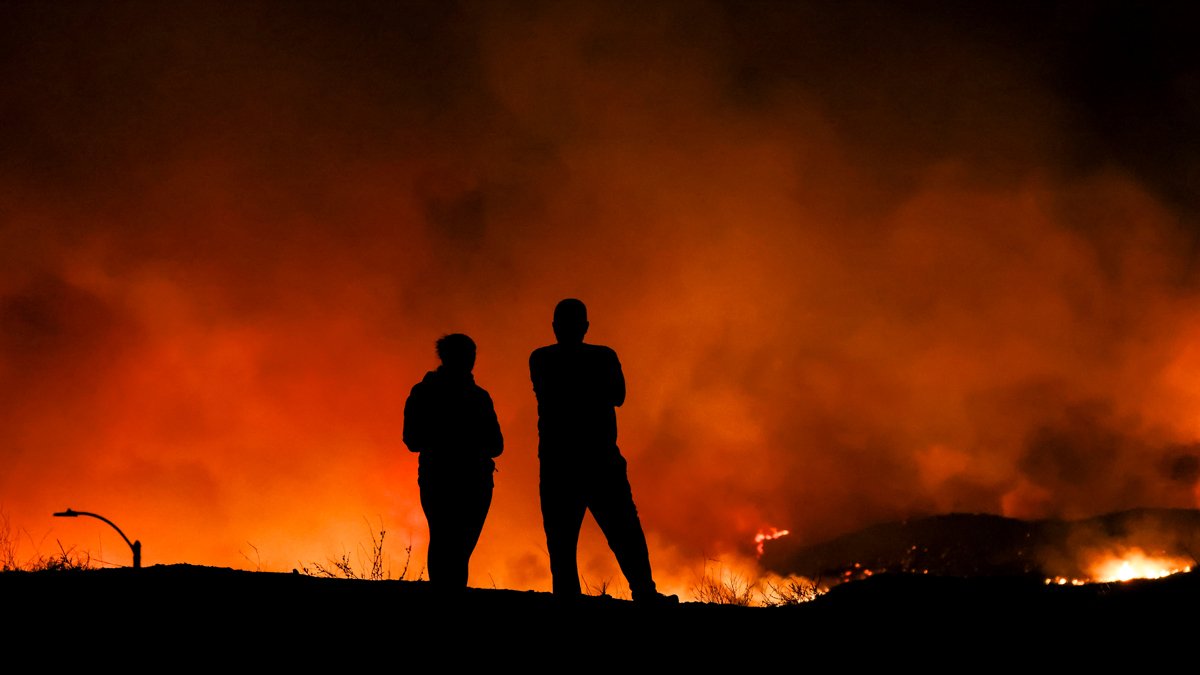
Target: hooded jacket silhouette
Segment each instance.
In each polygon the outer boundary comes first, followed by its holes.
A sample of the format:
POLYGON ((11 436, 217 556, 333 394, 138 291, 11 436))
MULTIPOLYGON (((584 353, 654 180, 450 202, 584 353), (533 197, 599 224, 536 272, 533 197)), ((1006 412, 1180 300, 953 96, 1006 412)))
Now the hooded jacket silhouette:
POLYGON ((439 480, 443 477, 460 475, 476 471, 490 479, 495 467, 494 459, 503 452, 503 438, 491 398, 487 391, 476 384, 472 374, 453 371, 443 366, 436 370, 427 372, 422 381, 413 386, 405 406, 403 440, 411 451, 419 453, 418 465, 419 479, 439 480))
POLYGON ((466 589, 469 560, 478 541, 490 507, 494 486, 495 458, 503 452, 503 439, 491 397, 485 390, 476 384, 471 372, 474 362, 475 345, 467 336, 455 335, 438 342, 444 365, 427 374, 412 388, 404 409, 403 441, 412 452, 418 453, 418 482, 422 507, 429 525, 428 572, 434 588, 446 590, 466 589))

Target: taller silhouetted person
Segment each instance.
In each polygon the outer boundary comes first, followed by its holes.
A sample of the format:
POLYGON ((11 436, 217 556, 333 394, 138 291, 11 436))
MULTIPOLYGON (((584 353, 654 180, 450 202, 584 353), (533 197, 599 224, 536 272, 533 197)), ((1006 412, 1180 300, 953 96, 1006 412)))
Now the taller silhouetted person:
POLYGON ((538 405, 538 415, 541 507, 555 595, 569 598, 581 595, 577 558, 578 541, 585 512, 589 510, 605 536, 628 583, 635 603, 677 603, 678 597, 659 594, 652 576, 647 544, 627 475, 627 463, 617 445, 616 407, 623 405, 626 393, 624 376, 616 352, 609 347, 583 343, 589 327, 586 307, 579 299, 564 299, 555 307, 552 326, 558 343, 536 349, 530 356, 530 374, 538 405))
POLYGON ((430 529, 427 565, 431 584, 435 590, 458 591, 467 587, 469 559, 478 542, 492 499, 494 484, 495 458, 503 452, 503 440, 492 400, 487 392, 475 383, 472 373, 476 358, 476 344, 464 334, 451 334, 438 339, 436 348, 441 364, 412 388, 404 409, 403 441, 410 450, 418 453, 418 481, 421 504, 430 529))

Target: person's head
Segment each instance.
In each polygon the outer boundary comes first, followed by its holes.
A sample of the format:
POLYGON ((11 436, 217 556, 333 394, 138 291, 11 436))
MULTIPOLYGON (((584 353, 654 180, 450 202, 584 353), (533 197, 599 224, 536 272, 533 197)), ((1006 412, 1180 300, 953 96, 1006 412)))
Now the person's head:
POLYGON ((589 326, 586 307, 582 301, 572 298, 568 298, 559 302, 555 308, 552 326, 558 342, 572 344, 582 342, 589 326))
POLYGON ((470 337, 464 334, 457 333, 443 336, 437 340, 436 345, 437 355, 446 369, 461 372, 470 373, 475 363, 476 355, 476 345, 470 337))

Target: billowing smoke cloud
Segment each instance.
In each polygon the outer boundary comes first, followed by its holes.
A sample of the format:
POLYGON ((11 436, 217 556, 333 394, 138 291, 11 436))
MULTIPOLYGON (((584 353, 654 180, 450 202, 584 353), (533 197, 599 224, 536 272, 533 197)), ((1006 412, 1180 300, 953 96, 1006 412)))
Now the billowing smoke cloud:
MULTIPOLYGON (((0 110, 0 257, 1 505, 30 550, 51 551, 55 539, 121 563, 124 544, 86 524, 49 519, 66 506, 105 513, 146 544, 146 561, 286 568, 350 551, 380 527, 421 566, 424 524, 416 498, 415 463, 398 439, 406 391, 434 362, 432 343, 442 333, 466 331, 481 345, 476 379, 494 395, 506 438, 493 510, 473 566, 472 584, 548 588, 536 493, 536 414, 526 368, 528 351, 549 341, 553 303, 572 295, 590 304, 593 340, 619 350, 631 393, 620 415, 622 443, 660 576, 681 589, 706 560, 751 558, 756 531, 774 525, 812 542, 887 518, 952 511, 1074 517, 1134 506, 1194 506, 1200 472, 1194 254, 1197 74, 1178 16, 1144 8, 1038 7, 799 3, 593 3, 225 3, 6 5, 0 110)), ((590 584, 619 576, 597 532, 588 530, 581 559, 590 584)))

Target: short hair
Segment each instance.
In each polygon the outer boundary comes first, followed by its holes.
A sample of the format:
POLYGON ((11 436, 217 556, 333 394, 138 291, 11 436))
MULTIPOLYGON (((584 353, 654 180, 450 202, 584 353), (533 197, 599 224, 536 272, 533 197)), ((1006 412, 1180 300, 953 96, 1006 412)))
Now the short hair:
POLYGON ((476 354, 476 344, 468 335, 458 333, 441 336, 436 342, 436 352, 442 363, 461 362, 465 361, 476 354))
POLYGON ((581 323, 587 321, 587 312, 585 304, 582 301, 575 298, 568 298, 559 302, 556 306, 554 312, 554 321, 565 323, 581 323))

